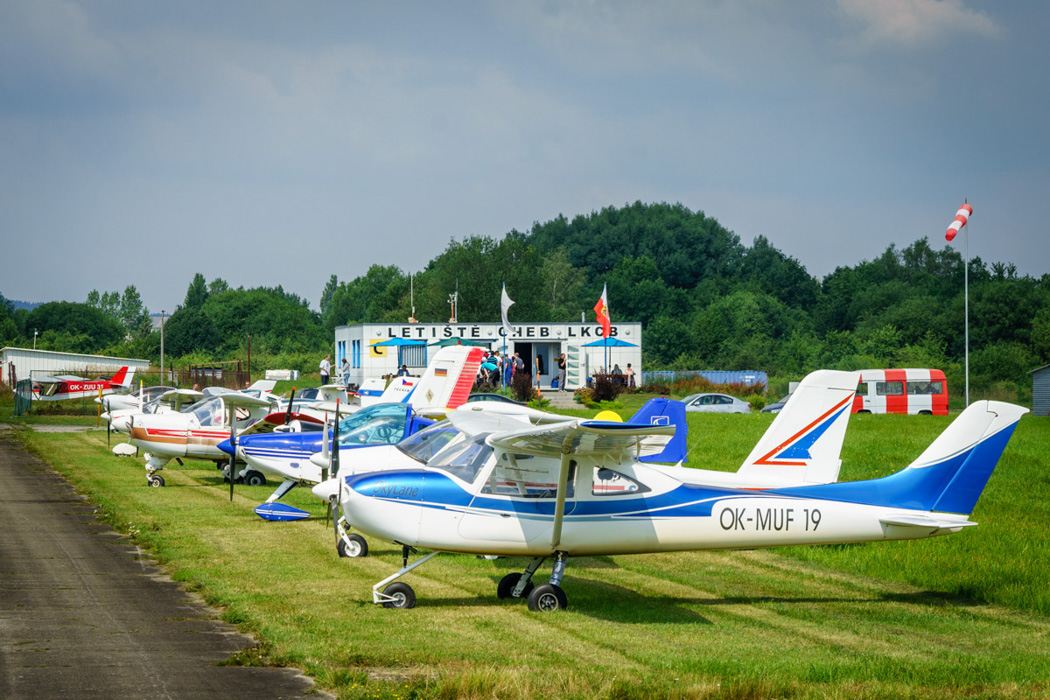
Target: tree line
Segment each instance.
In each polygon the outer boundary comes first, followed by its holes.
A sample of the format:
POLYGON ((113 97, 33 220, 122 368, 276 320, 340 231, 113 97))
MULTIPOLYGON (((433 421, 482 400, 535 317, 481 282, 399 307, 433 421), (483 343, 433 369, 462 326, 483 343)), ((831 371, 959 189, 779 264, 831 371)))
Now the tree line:
MULTIPOLYGON (((164 330, 168 356, 200 360, 243 358, 250 334, 254 364, 272 361, 310 372, 316 368, 316 358, 330 347, 335 326, 364 322, 448 321, 451 316, 450 294, 457 294, 459 322, 498 322, 501 284, 515 301, 510 317, 516 321, 570 321, 593 316, 592 308, 606 283, 613 320, 642 322, 645 369, 765 369, 771 376, 797 378, 816 368, 942 367, 958 387, 964 354, 964 262, 958 250, 947 245, 938 251, 924 237, 901 250, 892 245, 876 259, 841 267, 819 280, 761 235, 748 247, 715 219, 678 204, 637 202, 567 219, 563 216, 498 238, 476 235, 453 240, 419 272, 407 272, 395 266, 376 264, 352 280, 329 279, 314 312, 306 300, 279 287, 230 288, 221 278, 208 282, 198 272, 164 330)), ((1019 276, 1011 263, 969 260, 971 384, 977 390, 1025 391, 1030 369, 1050 362, 1050 277, 1019 276)), ((25 312, 0 302, 0 342, 26 344, 38 329, 38 347, 157 358, 160 341, 133 286, 121 293, 93 291, 83 303, 53 302, 25 312)))

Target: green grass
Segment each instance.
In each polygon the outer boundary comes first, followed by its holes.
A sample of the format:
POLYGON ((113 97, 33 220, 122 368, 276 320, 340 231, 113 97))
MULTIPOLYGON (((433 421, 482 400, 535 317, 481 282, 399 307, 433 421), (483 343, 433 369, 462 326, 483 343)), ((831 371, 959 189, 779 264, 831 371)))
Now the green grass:
MULTIPOLYGON (((571 609, 555 615, 531 614, 523 603, 496 600, 495 584, 504 573, 522 569, 521 559, 481 560, 465 555, 440 555, 404 578, 420 596, 417 609, 391 611, 371 604, 371 586, 400 567, 400 548, 371 541, 373 556, 358 560, 338 560, 320 502, 298 488, 285 499, 315 516, 299 523, 264 523, 250 512, 273 488, 237 486, 233 503, 212 464, 194 461, 164 472, 168 488, 147 489, 141 461, 117 458, 105 451, 105 434, 18 434, 99 504, 99 513, 156 555, 178 579, 222 609, 224 617, 258 636, 261 645, 230 663, 295 665, 341 697, 794 698, 1024 698, 1050 696, 1050 619, 1046 618, 1050 557, 1046 533, 1048 484, 1041 449, 1050 439, 1050 421, 1024 418, 973 517, 983 524, 953 536, 921 541, 742 552, 709 552, 573 559, 564 581, 571 609)), ((948 422, 945 418, 854 415, 844 450, 844 480, 885 474, 912 461, 948 422)), ((772 420, 770 415, 732 416, 690 414, 691 465, 734 470, 772 420)))

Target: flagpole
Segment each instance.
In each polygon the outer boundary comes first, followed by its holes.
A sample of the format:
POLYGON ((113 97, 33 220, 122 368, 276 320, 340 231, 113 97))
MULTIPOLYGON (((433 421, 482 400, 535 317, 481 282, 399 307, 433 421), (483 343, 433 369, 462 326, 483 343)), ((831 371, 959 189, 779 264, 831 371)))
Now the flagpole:
POLYGON ((969 336, 968 313, 968 269, 969 265, 968 244, 968 234, 970 226, 966 230, 964 242, 965 259, 964 276, 964 295, 965 361, 965 406, 969 408, 970 402, 969 360, 969 336))

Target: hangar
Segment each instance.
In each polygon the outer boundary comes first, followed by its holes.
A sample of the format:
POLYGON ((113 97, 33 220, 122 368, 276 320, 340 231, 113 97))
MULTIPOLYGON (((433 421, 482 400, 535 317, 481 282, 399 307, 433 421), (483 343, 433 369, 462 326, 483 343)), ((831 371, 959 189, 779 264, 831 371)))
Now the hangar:
MULTIPOLYGON (((339 326, 335 330, 335 347, 333 372, 337 372, 344 356, 349 364, 349 382, 359 385, 365 380, 395 374, 403 363, 413 375, 421 374, 429 359, 439 346, 457 343, 479 345, 502 354, 504 349, 504 328, 500 322, 486 323, 371 323, 339 326)), ((641 323, 612 323, 608 347, 602 345, 601 326, 595 322, 512 323, 512 332, 506 339, 507 354, 518 353, 529 367, 539 367, 541 388, 550 388, 558 374, 557 361, 558 355, 565 352, 567 363, 566 389, 574 389, 585 385, 588 377, 608 366, 611 372, 617 366, 624 371, 630 362, 639 381, 641 377, 642 343, 641 323)))
POLYGON ((110 375, 124 366, 141 371, 149 370, 150 360, 129 358, 117 358, 105 356, 11 347, 5 347, 0 350, 0 382, 7 383, 12 387, 18 379, 30 379, 37 376, 57 374, 76 374, 88 377, 101 374, 110 375))

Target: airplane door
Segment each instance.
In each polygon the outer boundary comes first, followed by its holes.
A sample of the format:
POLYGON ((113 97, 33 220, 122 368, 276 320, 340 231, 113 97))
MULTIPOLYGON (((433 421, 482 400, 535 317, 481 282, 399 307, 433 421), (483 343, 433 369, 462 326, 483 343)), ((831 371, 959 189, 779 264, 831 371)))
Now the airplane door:
MULTIPOLYGON (((549 538, 553 535, 554 509, 556 505, 557 478, 560 460, 519 455, 516 460, 505 454, 499 464, 495 465, 469 506, 459 525, 460 537, 487 542, 506 542, 513 545, 549 538)), ((574 465, 569 477, 569 489, 564 506, 565 515, 571 514, 576 506, 574 483, 576 470, 574 465)))

